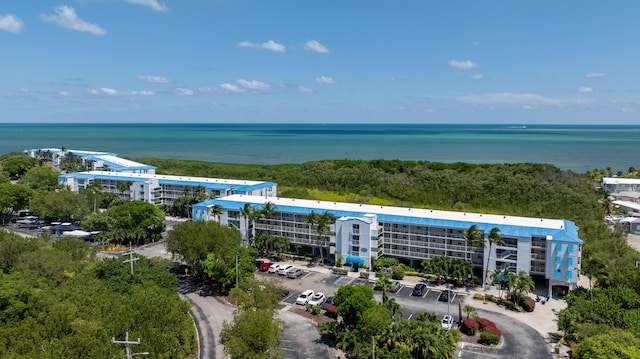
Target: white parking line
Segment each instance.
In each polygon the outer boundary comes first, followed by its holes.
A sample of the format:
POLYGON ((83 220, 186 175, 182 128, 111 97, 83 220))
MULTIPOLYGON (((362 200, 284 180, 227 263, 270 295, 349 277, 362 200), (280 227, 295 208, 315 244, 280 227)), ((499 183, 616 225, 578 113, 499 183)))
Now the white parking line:
POLYGON ((423 299, 426 298, 426 297, 430 291, 430 289, 427 289, 427 290, 423 296, 422 297, 423 299))

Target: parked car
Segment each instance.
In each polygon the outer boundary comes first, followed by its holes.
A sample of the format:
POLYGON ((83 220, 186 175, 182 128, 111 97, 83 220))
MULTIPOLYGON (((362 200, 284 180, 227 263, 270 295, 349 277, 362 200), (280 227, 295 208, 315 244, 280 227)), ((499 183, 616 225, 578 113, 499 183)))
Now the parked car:
POLYGON ((451 315, 447 314, 448 315, 444 315, 441 322, 442 328, 443 330, 448 331, 452 328, 453 324, 453 318, 451 315))
POLYGON ((327 297, 323 303, 321 305, 321 309, 326 310, 327 310, 327 307, 331 305, 334 305, 334 297, 332 296, 328 297, 327 297))
POLYGON ((389 291, 392 292, 397 292, 401 287, 402 286, 400 282, 398 281, 393 281, 392 283, 389 291))
POLYGON ((269 273, 277 273, 278 270, 280 265, 278 264, 272 264, 267 271, 269 273))
POLYGON ((308 304, 312 306, 320 305, 324 302, 326 298, 324 293, 320 292, 317 292, 309 299, 308 304))
POLYGON ((292 265, 282 265, 278 267, 277 272, 278 275, 286 275, 286 273, 291 269, 295 267, 292 265))
POLYGON ((289 270, 286 275, 288 278, 295 279, 299 277, 304 274, 303 270, 299 268, 293 268, 289 270))
POLYGON ((309 289, 307 290, 306 290, 299 295, 296 300, 296 304, 301 305, 306 305, 311 298, 313 297, 314 293, 314 291, 309 289))
POLYGON ((262 272, 267 272, 269 269, 274 263, 272 262, 265 261, 258 266, 258 270, 262 272))
POLYGON ((440 295, 438 299, 440 301, 444 302, 448 302, 450 300, 449 291, 443 291, 440 295))
POLYGON ((426 284, 422 283, 419 283, 415 285, 415 286, 412 293, 413 296, 422 296, 426 293, 427 289, 427 288, 426 284))

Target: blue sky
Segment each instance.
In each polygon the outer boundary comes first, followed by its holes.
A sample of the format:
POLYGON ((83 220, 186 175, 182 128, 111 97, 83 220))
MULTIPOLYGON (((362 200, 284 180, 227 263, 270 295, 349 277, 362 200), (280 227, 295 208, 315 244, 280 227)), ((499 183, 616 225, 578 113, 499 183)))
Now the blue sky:
POLYGON ((640 1, 524 1, 331 0, 319 1, 289 0, 4 0, 0 5, 0 122, 84 122, 261 123, 265 122, 434 123, 607 124, 638 124, 640 111, 640 1))

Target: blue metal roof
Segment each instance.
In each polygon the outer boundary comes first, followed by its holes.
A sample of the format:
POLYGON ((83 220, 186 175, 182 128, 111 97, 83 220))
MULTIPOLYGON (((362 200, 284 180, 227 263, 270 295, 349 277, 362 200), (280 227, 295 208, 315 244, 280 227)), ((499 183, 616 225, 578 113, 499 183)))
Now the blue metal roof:
MULTIPOLYGON (((511 237, 521 237, 530 238, 534 236, 539 237, 544 237, 551 236, 553 240, 582 244, 582 240, 578 236, 578 227, 572 222, 567 220, 563 220, 564 226, 560 229, 554 229, 541 227, 482 223, 456 220, 382 214, 376 214, 379 222, 388 223, 410 224, 424 226, 446 228, 453 228, 462 230, 466 230, 473 224, 477 225, 478 229, 485 232, 489 232, 492 228, 497 227, 500 231, 501 235, 511 237)), ((224 209, 242 211, 245 202, 220 198, 206 201, 194 205, 194 209, 208 207, 218 203, 224 209)), ((319 213, 325 212, 314 208, 310 208, 301 206, 281 205, 277 205, 277 210, 282 212, 307 215, 312 211, 319 213)), ((370 211, 364 212, 337 210, 331 209, 327 211, 337 217, 361 217, 372 212, 370 211)), ((263 204, 255 204, 247 201, 255 208, 263 208, 263 204)))

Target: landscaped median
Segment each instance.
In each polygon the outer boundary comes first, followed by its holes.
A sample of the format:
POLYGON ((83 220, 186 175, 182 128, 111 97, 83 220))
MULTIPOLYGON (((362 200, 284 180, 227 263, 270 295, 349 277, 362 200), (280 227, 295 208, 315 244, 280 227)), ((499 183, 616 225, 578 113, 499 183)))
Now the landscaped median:
POLYGON ((510 296, 510 300, 490 294, 485 294, 477 293, 472 297, 476 300, 481 300, 486 303, 487 302, 491 302, 510 310, 518 312, 533 312, 535 308, 535 300, 528 296, 510 296))

